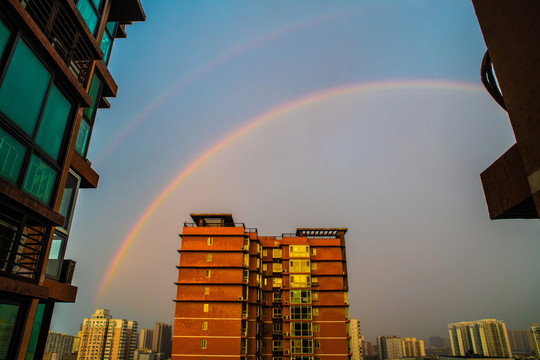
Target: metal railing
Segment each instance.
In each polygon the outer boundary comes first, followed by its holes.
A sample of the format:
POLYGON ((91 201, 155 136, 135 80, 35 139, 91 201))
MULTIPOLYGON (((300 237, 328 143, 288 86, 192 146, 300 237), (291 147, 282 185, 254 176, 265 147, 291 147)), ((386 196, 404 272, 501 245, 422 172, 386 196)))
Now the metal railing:
POLYGON ((72 11, 62 0, 20 0, 29 14, 39 27, 68 67, 80 83, 85 87, 88 81, 92 64, 95 59, 91 52, 89 44, 85 43, 84 38, 76 24, 72 11))

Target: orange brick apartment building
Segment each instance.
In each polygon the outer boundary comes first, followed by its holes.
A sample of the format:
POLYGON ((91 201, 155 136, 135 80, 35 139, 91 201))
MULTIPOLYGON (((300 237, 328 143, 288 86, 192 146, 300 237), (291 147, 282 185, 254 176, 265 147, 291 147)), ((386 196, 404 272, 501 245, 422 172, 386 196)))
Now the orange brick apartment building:
POLYGON ((191 214, 194 223, 185 223, 181 236, 182 240, 177 292, 173 338, 172 359, 243 359, 288 360, 342 360, 351 358, 349 329, 347 268, 344 236, 347 229, 319 229, 311 228, 297 229, 295 234, 259 237, 256 230, 234 222, 231 214, 191 214))

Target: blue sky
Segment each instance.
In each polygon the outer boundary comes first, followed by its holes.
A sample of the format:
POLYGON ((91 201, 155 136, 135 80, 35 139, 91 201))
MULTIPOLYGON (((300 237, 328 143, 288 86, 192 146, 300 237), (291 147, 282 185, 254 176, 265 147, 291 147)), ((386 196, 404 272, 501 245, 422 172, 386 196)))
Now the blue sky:
POLYGON ((151 327, 154 321, 172 322, 180 241, 177 235, 191 212, 228 212, 263 235, 278 235, 303 227, 349 227, 347 248, 349 261, 351 316, 359 318, 368 341, 384 334, 425 338, 432 335, 448 336, 446 323, 487 318, 505 320, 508 328, 521 328, 540 320, 538 274, 540 267, 535 255, 540 252, 538 221, 489 221, 479 175, 515 142, 506 113, 480 88, 479 69, 485 46, 471 3, 458 1, 149 1, 142 1, 148 21, 129 26, 127 39, 116 39, 109 67, 119 86, 118 98, 110 99, 111 109, 99 111, 88 156, 101 177, 98 189, 80 191, 66 257, 76 259, 75 285, 80 286, 76 304, 57 304, 51 330, 75 334, 84 317, 90 317, 96 306, 110 309, 114 316, 139 321, 141 327, 151 327), (172 179, 214 144, 259 115, 307 95, 342 86, 386 81, 419 84, 427 80, 477 85, 475 92, 463 86, 423 88, 415 86, 357 93, 312 104, 272 120, 225 147, 188 177, 167 199, 139 234, 101 300, 93 300, 110 262, 139 217, 172 179))

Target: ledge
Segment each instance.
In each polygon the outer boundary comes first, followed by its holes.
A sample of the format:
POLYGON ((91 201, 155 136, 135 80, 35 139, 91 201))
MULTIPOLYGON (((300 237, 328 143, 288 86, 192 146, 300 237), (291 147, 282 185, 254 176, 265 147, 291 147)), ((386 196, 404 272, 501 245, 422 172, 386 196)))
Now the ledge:
POLYGON ((75 302, 78 288, 70 284, 60 283, 51 279, 45 278, 43 284, 43 286, 49 290, 49 294, 48 298, 56 302, 66 302, 73 303, 75 302))
POLYGON ((98 183, 99 179, 99 176, 85 160, 77 153, 73 151, 73 155, 71 161, 71 166, 81 177, 81 188, 97 188, 98 183))

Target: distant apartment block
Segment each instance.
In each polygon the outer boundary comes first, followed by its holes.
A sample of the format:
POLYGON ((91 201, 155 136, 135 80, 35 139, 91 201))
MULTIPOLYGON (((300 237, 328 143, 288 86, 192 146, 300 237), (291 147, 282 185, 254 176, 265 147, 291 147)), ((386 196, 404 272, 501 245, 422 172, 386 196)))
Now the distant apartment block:
POLYGON ((69 355, 72 353, 75 336, 69 335, 62 333, 56 333, 52 331, 49 331, 44 351, 44 355, 51 355, 55 354, 58 360, 62 360, 65 355, 69 355))
POLYGON ((403 356, 406 358, 421 358, 425 356, 425 352, 424 341, 419 339, 413 338, 402 338, 403 356))
POLYGON ((81 340, 77 360, 116 360, 133 359, 134 352, 136 348, 138 331, 137 331, 138 325, 136 321, 128 321, 124 319, 112 319, 109 310, 103 309, 98 309, 90 319, 86 318, 83 323, 81 334, 81 340))
POLYGON ((469 356, 473 354, 489 357, 511 358, 512 354, 505 324, 503 321, 491 319, 485 319, 476 321, 452 323, 448 325, 453 356, 469 356))
POLYGON ((152 347, 153 331, 153 329, 148 329, 144 328, 139 330, 139 336, 138 349, 151 349, 152 347))
POLYGON ((378 359, 383 360, 398 359, 403 358, 403 347, 402 338, 395 336, 390 336, 385 335, 385 336, 377 336, 378 352, 378 359))
POLYGON ((540 325, 536 324, 531 324, 530 329, 530 333, 531 341, 533 346, 533 350, 535 351, 537 357, 540 357, 540 325))
POLYGON ((350 332, 351 340, 352 360, 363 360, 363 351, 362 342, 363 336, 362 338, 360 322, 358 319, 350 319, 350 332))
POLYGON ((171 356, 172 336, 172 325, 164 323, 156 322, 152 333, 152 345, 151 349, 156 353, 160 353, 164 354, 167 359, 171 356))
POLYGON ((348 315, 348 288, 345 246, 345 234, 348 229, 320 228, 302 228, 293 233, 280 236, 259 236, 256 229, 235 223, 231 214, 191 214, 194 223, 186 223, 183 227, 177 290, 172 356, 173 360, 227 359, 304 360, 347 360, 351 358, 351 339, 348 315))
POLYGON ((508 335, 510 346, 512 353, 523 353, 527 354, 533 352, 532 338, 530 334, 530 330, 524 329, 510 330, 509 328, 508 335))

